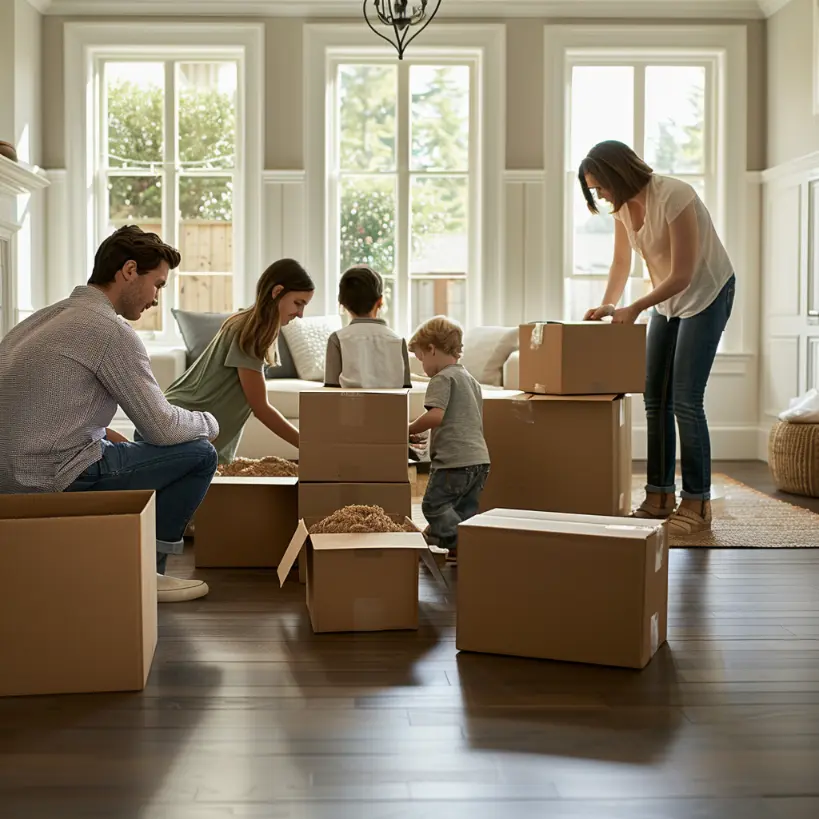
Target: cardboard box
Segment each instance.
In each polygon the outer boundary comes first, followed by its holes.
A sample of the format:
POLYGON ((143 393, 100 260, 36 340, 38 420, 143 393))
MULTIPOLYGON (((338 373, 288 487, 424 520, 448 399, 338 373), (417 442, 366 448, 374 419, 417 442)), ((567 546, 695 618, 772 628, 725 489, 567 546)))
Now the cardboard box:
POLYGON ((600 322, 583 322, 573 323, 547 322, 521 325, 519 329, 520 342, 519 387, 524 392, 541 394, 570 395, 644 393, 646 370, 646 324, 629 325, 600 322))
POLYGON ((507 510, 479 515, 459 525, 456 646, 458 650, 643 669, 666 640, 668 587, 667 524, 663 522, 605 517, 601 518, 507 510))
POLYGON ((157 611, 155 501, 153 491, 0 495, 0 575, 4 580, 0 599, 0 696, 84 693, 144 690, 157 642, 157 611))
POLYGON ((631 396, 555 396, 519 395, 511 398, 487 398, 483 404, 484 433, 491 459, 491 471, 480 501, 481 512, 498 507, 597 515, 625 515, 631 511, 632 452, 631 396))
POLYGON ((322 391, 302 392, 300 396, 300 418, 299 477, 301 482, 404 483, 408 481, 409 458, 408 454, 409 390, 359 390, 351 391, 327 389, 322 391))
POLYGON ((413 630, 418 628, 418 585, 419 555, 429 551, 421 532, 370 534, 325 534, 309 535, 307 526, 302 519, 278 569, 280 585, 284 583, 299 553, 305 547, 307 558, 307 604, 314 632, 364 632, 394 630, 413 630))
POLYGON ((248 477, 215 477, 196 515, 194 546, 195 563, 197 567, 240 568, 273 568, 278 566, 298 524, 298 479, 294 477, 276 478, 248 477))

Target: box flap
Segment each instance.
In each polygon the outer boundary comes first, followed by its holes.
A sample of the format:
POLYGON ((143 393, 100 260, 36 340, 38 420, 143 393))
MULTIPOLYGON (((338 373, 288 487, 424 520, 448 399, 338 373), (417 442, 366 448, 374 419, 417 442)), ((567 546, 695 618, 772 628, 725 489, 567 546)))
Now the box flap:
POLYGON ((149 504, 154 496, 154 490, 123 490, 121 491, 61 493, 38 493, 7 495, 0 495, 0 520, 49 519, 84 517, 106 517, 140 515, 149 504))
POLYGON ((616 523, 592 523, 562 520, 541 520, 530 518, 515 518, 506 516, 494 516, 490 513, 483 513, 460 524, 461 527, 537 532, 547 534, 560 534, 572 536, 610 537, 617 539, 630 539, 644 541, 654 534, 654 530, 630 522, 625 518, 616 523))
POLYGON ((572 395, 543 394, 526 394, 522 399, 534 402, 539 401, 578 402, 603 402, 610 403, 618 399, 620 396, 616 394, 582 395, 570 394, 572 395))
POLYGON ((299 520, 298 526, 278 566, 277 572, 281 587, 283 585, 289 574, 309 536, 308 530, 303 520, 299 520))
POLYGON ((662 529, 664 521, 660 520, 644 518, 635 518, 619 516, 603 516, 569 513, 499 508, 488 510, 483 514, 493 517, 550 521, 559 521, 618 526, 623 525, 636 526, 652 532, 662 529))
POLYGON ((298 477, 268 477, 236 476, 215 476, 210 483, 214 485, 267 486, 295 486, 298 482, 298 477))
POLYGON ((334 534, 317 534, 311 536, 311 542, 315 551, 372 549, 405 549, 424 550, 428 548, 422 534, 415 532, 391 532, 389 533, 356 533, 334 534))

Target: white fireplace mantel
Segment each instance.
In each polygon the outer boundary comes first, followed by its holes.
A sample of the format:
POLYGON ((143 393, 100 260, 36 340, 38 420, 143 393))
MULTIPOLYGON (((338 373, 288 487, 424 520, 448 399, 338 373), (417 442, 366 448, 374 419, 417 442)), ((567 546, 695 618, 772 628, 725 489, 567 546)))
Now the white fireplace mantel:
POLYGON ((35 166, 31 166, 18 162, 14 162, 0 154, 0 193, 13 196, 30 193, 48 186, 49 182, 43 170, 35 166))

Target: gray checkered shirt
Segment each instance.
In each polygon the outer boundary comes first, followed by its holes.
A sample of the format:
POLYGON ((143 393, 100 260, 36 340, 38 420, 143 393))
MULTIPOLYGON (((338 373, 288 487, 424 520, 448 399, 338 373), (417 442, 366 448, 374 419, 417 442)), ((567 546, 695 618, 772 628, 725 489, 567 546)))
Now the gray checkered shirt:
POLYGON ((153 376, 145 347, 133 328, 117 315, 107 296, 96 287, 80 286, 67 299, 39 311, 11 330, 0 342, 0 494, 63 491, 90 466, 102 458, 102 440, 119 404, 147 442, 158 445, 172 445, 207 437, 213 439, 218 433, 218 424, 210 413, 192 412, 169 404, 153 376))

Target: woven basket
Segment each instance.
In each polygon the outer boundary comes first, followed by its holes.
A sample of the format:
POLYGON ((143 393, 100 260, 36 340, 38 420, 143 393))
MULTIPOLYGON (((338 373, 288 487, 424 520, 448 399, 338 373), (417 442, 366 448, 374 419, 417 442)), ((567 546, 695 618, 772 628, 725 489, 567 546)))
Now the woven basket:
POLYGON ((812 497, 819 497, 819 424, 790 423, 777 421, 771 429, 768 451, 771 474, 778 489, 793 494, 812 497))

